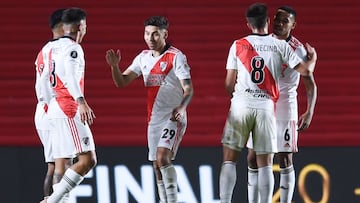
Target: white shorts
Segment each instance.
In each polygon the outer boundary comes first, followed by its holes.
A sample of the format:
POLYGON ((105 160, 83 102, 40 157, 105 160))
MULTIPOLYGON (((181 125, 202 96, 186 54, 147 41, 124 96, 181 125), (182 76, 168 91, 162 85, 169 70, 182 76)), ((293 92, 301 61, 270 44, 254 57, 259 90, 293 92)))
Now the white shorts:
POLYGON ((294 152, 298 152, 298 144, 297 146, 298 138, 298 133, 297 128, 298 130, 297 121, 295 120, 277 120, 277 127, 278 131, 277 135, 278 151, 281 152, 290 152, 290 153, 294 152))
POLYGON ((43 146, 43 148, 44 158, 46 163, 53 162, 54 162, 54 160, 52 152, 51 139, 50 135, 51 125, 48 117, 44 109, 44 103, 38 103, 36 107, 35 115, 34 117, 34 121, 37 132, 38 135, 43 146))
POLYGON ((222 141, 222 144, 234 150, 240 151, 244 148, 247 143, 250 133, 252 133, 254 150, 257 154, 264 154, 275 153, 277 152, 276 129, 276 122, 274 112, 266 110, 259 109, 245 108, 234 108, 232 104, 224 129, 222 141))
POLYGON ((179 122, 168 120, 165 121, 161 123, 156 124, 156 125, 149 124, 148 129, 148 147, 149 151, 148 158, 151 162, 156 160, 156 156, 157 148, 159 147, 163 147, 171 150, 173 154, 172 160, 174 160, 176 156, 178 148, 185 133, 186 127, 187 125, 186 118, 184 118, 183 121, 179 122))
POLYGON ((95 146, 92 133, 87 123, 82 123, 81 121, 79 112, 77 112, 74 118, 62 117, 64 118, 53 116, 51 115, 59 115, 59 111, 62 111, 56 101, 50 104, 49 110, 48 114, 49 114, 50 121, 56 133, 52 137, 52 146, 53 154, 54 158, 73 158, 81 153, 95 150, 95 146))
MULTIPOLYGON (((297 139, 298 141, 297 121, 295 120, 277 120, 277 142, 278 152, 290 152, 290 153, 294 152, 298 152, 297 139)), ((250 136, 246 146, 251 149, 253 149, 252 135, 250 133, 250 136)))

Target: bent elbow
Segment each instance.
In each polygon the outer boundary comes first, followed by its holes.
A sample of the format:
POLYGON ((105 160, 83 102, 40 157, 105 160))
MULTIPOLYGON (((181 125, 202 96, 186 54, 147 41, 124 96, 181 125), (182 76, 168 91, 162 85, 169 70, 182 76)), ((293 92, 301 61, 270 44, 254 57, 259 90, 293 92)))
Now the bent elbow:
POLYGON ((303 76, 307 76, 306 77, 311 75, 312 72, 310 70, 306 69, 303 70, 299 73, 303 76))

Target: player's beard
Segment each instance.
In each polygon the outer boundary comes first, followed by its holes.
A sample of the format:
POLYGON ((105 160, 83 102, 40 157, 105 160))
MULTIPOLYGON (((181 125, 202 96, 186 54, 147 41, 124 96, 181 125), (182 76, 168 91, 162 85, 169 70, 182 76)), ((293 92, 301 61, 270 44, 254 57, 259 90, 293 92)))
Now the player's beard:
POLYGON ((285 29, 282 29, 284 28, 274 26, 273 31, 273 33, 277 36, 284 36, 286 34, 285 29))

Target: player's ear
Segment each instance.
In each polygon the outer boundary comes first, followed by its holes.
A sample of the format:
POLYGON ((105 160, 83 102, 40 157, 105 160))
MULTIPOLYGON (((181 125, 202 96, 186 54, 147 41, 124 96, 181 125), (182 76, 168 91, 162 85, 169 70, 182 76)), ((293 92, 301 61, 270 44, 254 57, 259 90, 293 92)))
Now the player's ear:
POLYGON ((76 27, 77 31, 81 31, 81 24, 77 24, 76 27))
POLYGON ((164 32, 164 39, 167 39, 168 37, 168 30, 165 29, 164 32))

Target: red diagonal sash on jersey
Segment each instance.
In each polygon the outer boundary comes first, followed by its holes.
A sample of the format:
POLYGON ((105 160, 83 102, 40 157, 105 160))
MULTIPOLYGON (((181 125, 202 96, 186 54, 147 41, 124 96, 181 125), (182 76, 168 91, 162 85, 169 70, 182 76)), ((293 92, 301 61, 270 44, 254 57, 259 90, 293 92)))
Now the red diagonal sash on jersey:
MULTIPOLYGON (((237 56, 244 65, 247 70, 250 74, 254 70, 251 66, 251 59, 254 57, 259 56, 259 55, 249 42, 245 39, 242 39, 236 42, 236 54, 237 56)), ((265 63, 265 67, 263 69, 264 74, 264 78, 263 82, 257 84, 257 85, 261 90, 265 90, 271 97, 275 103, 278 99, 279 95, 279 91, 277 83, 269 69, 265 63)))
MULTIPOLYGON (((65 86, 60 78, 57 74, 53 74, 50 78, 52 84, 56 85, 52 87, 56 93, 56 99, 59 105, 62 110, 69 118, 73 118, 76 114, 78 106, 77 104, 72 97, 68 90, 65 86)), ((52 63, 52 48, 49 53, 49 62, 52 63)), ((49 67, 50 68, 50 72, 54 72, 54 65, 50 64, 49 67)))
MULTIPOLYGON (((173 60, 175 56, 176 55, 168 52, 167 52, 159 59, 152 69, 151 68, 150 74, 166 75, 169 73, 173 66, 173 60), (161 67, 164 66, 166 67, 161 67)), ((160 87, 160 85, 156 86, 149 86, 147 87, 147 91, 148 97, 147 95, 148 103, 147 107, 148 113, 148 118, 147 120, 149 123, 150 119, 151 113, 155 100, 156 97, 160 87)))

